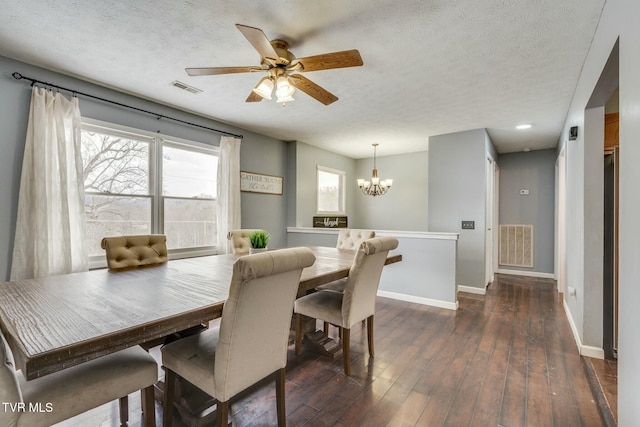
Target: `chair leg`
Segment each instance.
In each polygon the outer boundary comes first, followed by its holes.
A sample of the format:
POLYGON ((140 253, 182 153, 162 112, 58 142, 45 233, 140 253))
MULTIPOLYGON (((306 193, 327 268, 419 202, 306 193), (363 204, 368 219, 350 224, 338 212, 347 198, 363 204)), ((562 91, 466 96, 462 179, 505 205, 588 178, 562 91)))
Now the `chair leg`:
POLYGON ((374 332, 373 328, 374 320, 374 315, 372 315, 366 319, 367 321, 367 329, 368 345, 369 353, 370 357, 374 357, 374 332))
POLYGON ((275 377, 276 389, 276 397, 277 413, 278 427, 286 427, 285 395, 285 368, 276 371, 275 377))
POLYGON ((323 329, 325 334, 328 334, 329 332, 329 323, 327 322, 323 322, 323 329))
POLYGON ((146 388, 142 391, 144 422, 144 427, 156 427, 155 414, 154 388, 153 385, 146 388))
POLYGON ((128 422, 128 396, 124 396, 119 399, 119 410, 120 422, 122 426, 126 426, 128 422))
POLYGON ((296 356, 300 356, 302 352, 301 350, 302 342, 302 316, 300 313, 296 313, 296 331, 295 352, 296 356))
POLYGON ((229 402, 228 400, 224 402, 217 401, 216 416, 216 427, 227 427, 228 425, 229 402))
POLYGON ((175 389, 175 378, 176 374, 172 371, 166 368, 165 373, 164 391, 163 404, 163 427, 169 427, 172 425, 173 411, 173 404, 175 389))
POLYGON ((350 376, 350 329, 345 328, 341 328, 342 333, 343 355, 343 361, 345 373, 348 376, 350 376))

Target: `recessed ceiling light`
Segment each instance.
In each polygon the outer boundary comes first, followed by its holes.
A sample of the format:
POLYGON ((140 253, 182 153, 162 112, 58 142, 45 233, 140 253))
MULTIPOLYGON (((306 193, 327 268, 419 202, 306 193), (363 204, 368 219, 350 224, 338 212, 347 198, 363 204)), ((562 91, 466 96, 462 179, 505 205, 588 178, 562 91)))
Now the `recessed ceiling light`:
POLYGON ((516 126, 516 129, 521 130, 523 130, 531 128, 533 126, 530 124, 521 124, 516 126))

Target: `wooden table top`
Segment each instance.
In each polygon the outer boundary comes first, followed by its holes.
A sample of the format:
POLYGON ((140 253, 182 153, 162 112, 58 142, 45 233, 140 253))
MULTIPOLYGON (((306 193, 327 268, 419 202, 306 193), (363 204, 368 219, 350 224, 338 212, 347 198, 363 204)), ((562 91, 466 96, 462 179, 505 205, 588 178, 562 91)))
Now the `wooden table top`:
MULTIPOLYGON (((0 328, 11 346, 16 363, 27 379, 34 379, 83 362, 192 327, 220 316, 227 296, 236 255, 217 255, 213 256, 173 260, 158 266, 121 271, 98 270, 43 278, 0 283, 0 328)), ((317 259, 314 265, 303 270, 300 285, 300 292, 346 277, 352 264, 355 251, 323 247, 311 247, 317 259)), ((401 255, 390 255, 386 264, 401 261, 401 255)))

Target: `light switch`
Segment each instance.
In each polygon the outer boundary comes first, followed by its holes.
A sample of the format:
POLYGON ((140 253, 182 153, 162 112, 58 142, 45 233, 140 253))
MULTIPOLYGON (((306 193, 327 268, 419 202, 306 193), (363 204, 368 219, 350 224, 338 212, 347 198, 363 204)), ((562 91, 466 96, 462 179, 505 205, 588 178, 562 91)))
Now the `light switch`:
POLYGON ((462 221, 461 229, 475 229, 475 221, 462 221))

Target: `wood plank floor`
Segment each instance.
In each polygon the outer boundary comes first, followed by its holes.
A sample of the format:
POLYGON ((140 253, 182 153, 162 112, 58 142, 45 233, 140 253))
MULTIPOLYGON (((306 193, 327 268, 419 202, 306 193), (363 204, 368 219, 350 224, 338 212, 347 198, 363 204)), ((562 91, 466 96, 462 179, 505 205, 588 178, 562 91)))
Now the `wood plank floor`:
MULTIPOLYGON (((358 326, 352 330, 352 377, 343 375, 341 358, 333 362, 310 354, 297 358, 290 348, 286 389, 287 421, 289 426, 456 426, 559 426, 603 426, 604 422, 591 392, 558 294, 552 281, 500 275, 488 289, 486 296, 459 293, 460 309, 453 311, 378 297, 375 328, 375 358, 367 355, 366 329, 358 326)), ((234 426, 272 426, 276 424, 274 387, 272 382, 264 382, 232 401, 231 420, 234 426)), ((64 426, 117 426, 117 402, 60 424, 64 426)), ((140 426, 138 395, 132 395, 130 404, 131 426, 140 426)), ((158 425, 162 424, 161 407, 157 405, 158 425)), ((174 420, 177 426, 185 425, 179 420, 174 420)))

